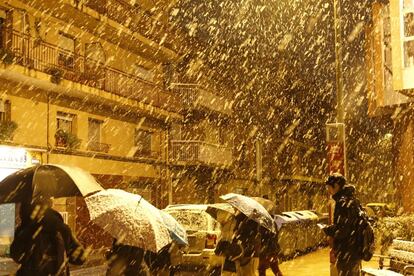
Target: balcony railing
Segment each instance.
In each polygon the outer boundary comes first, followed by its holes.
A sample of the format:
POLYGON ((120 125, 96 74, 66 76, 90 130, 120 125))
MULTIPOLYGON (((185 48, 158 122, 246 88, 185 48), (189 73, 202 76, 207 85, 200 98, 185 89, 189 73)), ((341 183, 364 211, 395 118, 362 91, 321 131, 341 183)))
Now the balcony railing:
POLYGON ((172 140, 171 143, 172 151, 171 156, 172 162, 179 164, 186 165, 191 165, 204 164, 216 166, 230 166, 233 161, 232 149, 231 148, 219 145, 207 143, 202 141, 196 141, 188 140, 184 141, 172 140))
POLYGON ((9 31, 12 32, 10 50, 15 57, 16 63, 26 67, 47 73, 52 75, 57 74, 65 79, 103 90, 121 96, 175 112, 180 111, 180 105, 178 97, 164 92, 161 87, 130 74, 76 54, 49 43, 34 38, 16 31, 9 31))
POLYGON ((188 109, 206 109, 209 111, 213 111, 230 116, 231 116, 232 112, 231 101, 223 97, 218 96, 209 91, 200 85, 194 84, 172 83, 169 88, 177 94, 180 95, 183 108, 188 109))
POLYGON ((108 153, 110 149, 110 145, 108 144, 97 142, 88 142, 87 146, 87 150, 92 151, 99 152, 108 153))
MULTIPOLYGON (((139 7, 132 5, 127 1, 123 0, 86 0, 84 5, 94 10, 100 14, 106 16, 114 21, 131 29, 131 30, 158 42, 165 40, 166 26, 154 18, 152 17, 139 7)), ((168 41, 164 42, 169 46, 173 46, 168 41)), ((173 30, 167 30, 170 32, 173 30)))

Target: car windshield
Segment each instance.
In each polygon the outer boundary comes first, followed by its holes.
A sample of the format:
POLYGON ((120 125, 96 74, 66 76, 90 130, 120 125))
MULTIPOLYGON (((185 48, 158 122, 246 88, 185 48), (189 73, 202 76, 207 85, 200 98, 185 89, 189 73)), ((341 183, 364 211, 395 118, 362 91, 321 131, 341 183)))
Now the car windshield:
POLYGON ((195 231, 204 230, 204 231, 208 230, 208 221, 205 215, 204 215, 200 212, 196 212, 188 210, 176 210, 174 211, 169 211, 170 214, 187 230, 191 230, 195 231))

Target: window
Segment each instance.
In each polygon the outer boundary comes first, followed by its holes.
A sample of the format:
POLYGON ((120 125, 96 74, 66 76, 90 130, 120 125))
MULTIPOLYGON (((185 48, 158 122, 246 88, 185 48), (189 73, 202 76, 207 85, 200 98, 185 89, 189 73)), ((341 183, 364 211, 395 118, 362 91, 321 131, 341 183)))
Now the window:
POLYGON ((88 123, 88 143, 91 144, 99 144, 101 141, 101 130, 103 122, 103 121, 95 119, 89 118, 88 123))
POLYGON ((11 121, 11 105, 10 101, 6 100, 0 100, 0 121, 2 122, 11 121))
POLYGON ((65 66, 63 67, 73 68, 74 66, 74 59, 75 45, 75 41, 74 37, 62 32, 60 32, 59 35, 59 40, 58 47, 62 49, 59 53, 58 58, 58 65, 65 66))
POLYGON ((164 86, 165 88, 169 88, 170 86, 174 81, 174 68, 172 64, 168 63, 163 66, 164 68, 164 86))
POLYGON ((88 123, 88 138, 87 149, 91 151, 101 152, 108 153, 110 149, 110 145, 102 143, 102 133, 103 121, 91 118, 89 118, 88 123))
POLYGON ((134 144, 137 148, 135 155, 137 156, 138 155, 151 156, 152 152, 151 147, 152 141, 152 137, 153 133, 152 132, 140 129, 136 129, 135 132, 135 139, 134 144))
POLYGON ((154 80, 155 75, 154 72, 139 65, 134 65, 134 66, 133 70, 135 75, 140 78, 147 81, 151 82, 155 81, 154 80))
POLYGON ((67 133, 75 133, 74 125, 75 121, 76 115, 62 112, 57 112, 57 129, 65 131, 67 133))
POLYGON ((173 123, 171 127, 170 134, 171 140, 181 140, 182 135, 182 131, 181 126, 182 125, 173 123))

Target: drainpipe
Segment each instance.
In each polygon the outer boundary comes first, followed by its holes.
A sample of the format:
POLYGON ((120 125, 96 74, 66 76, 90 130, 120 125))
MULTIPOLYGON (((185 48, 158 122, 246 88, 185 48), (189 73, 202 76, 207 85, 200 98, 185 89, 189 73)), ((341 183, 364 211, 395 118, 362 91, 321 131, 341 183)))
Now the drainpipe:
POLYGON ((50 151, 51 150, 49 138, 50 134, 50 96, 48 92, 47 95, 47 120, 46 125, 47 129, 47 138, 46 140, 47 144, 46 161, 47 165, 49 163, 49 159, 50 151))
POLYGON ((261 197, 264 191, 262 180, 262 145, 260 140, 256 140, 255 147, 256 145, 256 179, 259 185, 260 195, 261 197))
POLYGON ((170 206, 173 202, 173 190, 172 179, 170 171, 169 155, 170 156, 169 150, 170 140, 169 142, 170 131, 170 127, 168 127, 166 133, 166 176, 168 184, 168 203, 170 206))

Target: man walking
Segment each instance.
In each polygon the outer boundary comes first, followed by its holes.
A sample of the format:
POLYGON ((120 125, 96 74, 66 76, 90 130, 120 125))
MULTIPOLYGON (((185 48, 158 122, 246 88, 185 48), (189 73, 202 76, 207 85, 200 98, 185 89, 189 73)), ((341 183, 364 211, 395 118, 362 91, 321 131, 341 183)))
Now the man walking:
POLYGON ((333 239, 333 248, 336 259, 336 265, 339 275, 340 276, 359 276, 361 272, 362 248, 361 234, 359 225, 361 221, 361 215, 360 202, 354 197, 355 188, 352 186, 346 185, 346 179, 340 174, 334 174, 329 176, 326 182, 326 186, 329 193, 335 201, 335 205, 333 225, 323 228, 325 234, 333 239))

